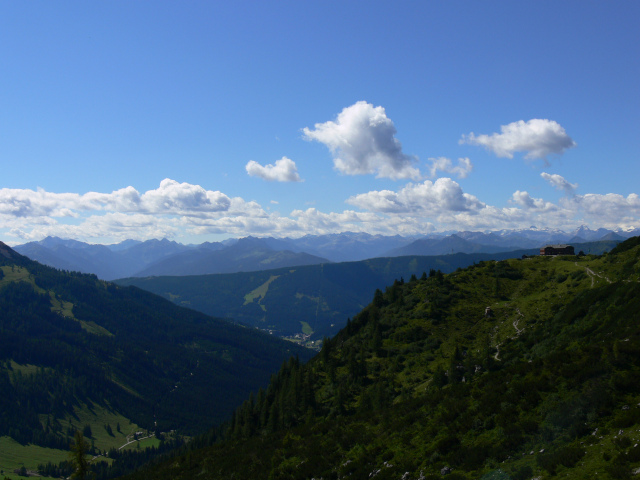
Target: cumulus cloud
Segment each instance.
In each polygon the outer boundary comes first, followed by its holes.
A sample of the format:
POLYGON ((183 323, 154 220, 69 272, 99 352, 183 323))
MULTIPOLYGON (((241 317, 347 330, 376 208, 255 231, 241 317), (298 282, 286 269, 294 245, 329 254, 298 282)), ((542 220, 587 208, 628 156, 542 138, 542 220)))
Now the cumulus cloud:
POLYGON ((526 122, 522 120, 501 126, 501 134, 495 133, 491 135, 482 134, 476 136, 473 132, 467 135, 463 135, 459 143, 464 144, 480 145, 495 153, 499 157, 513 158, 514 152, 526 152, 525 159, 545 159, 552 154, 562 155, 566 150, 577 145, 566 132, 564 128, 556 122, 548 119, 532 119, 526 122))
POLYGON ((246 170, 249 175, 258 177, 268 181, 289 182, 298 182, 302 181, 297 171, 296 163, 287 157, 282 157, 281 159, 276 161, 274 165, 268 164, 270 165, 263 166, 252 160, 247 163, 246 170))
POLYGON ((76 217, 80 212, 102 210, 120 212, 134 212, 150 214, 195 214, 203 212, 220 212, 230 209, 232 199, 218 191, 209 191, 198 185, 177 182, 170 179, 164 179, 158 188, 141 194, 131 186, 108 193, 90 192, 85 194, 45 192, 42 188, 36 191, 28 189, 0 189, 0 213, 16 217, 36 217, 40 216, 57 217, 76 217))
POLYGON ((141 197, 142 210, 151 213, 167 213, 186 214, 194 212, 219 212, 229 210, 231 203, 231 199, 226 195, 218 191, 209 191, 198 185, 194 185, 186 183, 182 183, 169 179, 164 179, 160 184, 159 188, 145 192, 141 197))
POLYGON ((558 190, 563 191, 570 195, 574 193, 578 186, 578 184, 574 184, 570 183, 561 176, 557 174, 550 174, 543 172, 540 176, 545 180, 551 185, 558 190))
POLYGON ((519 191, 519 190, 514 193, 512 197, 512 201, 517 204, 524 208, 529 209, 534 209, 542 211, 552 211, 558 209, 553 203, 544 201, 543 199, 531 197, 529 193, 525 191, 519 191))
POLYGON ((413 166, 417 158, 403 153, 401 144, 395 137, 397 132, 393 123, 387 116, 384 108, 380 106, 376 107, 364 101, 360 101, 351 106, 344 108, 335 121, 315 124, 314 130, 305 127, 303 131, 305 139, 321 142, 331 150, 335 168, 342 173, 349 175, 376 174, 378 178, 402 179, 412 178, 416 179, 420 177, 419 170, 413 166))
MULTIPOLYGON (((408 184, 396 191, 388 190, 371 191, 350 197, 346 202, 358 208, 339 212, 324 212, 317 208, 294 210, 286 216, 277 211, 267 212, 260 204, 187 183, 166 179, 155 189, 140 193, 131 186, 109 193, 90 192, 85 194, 47 192, 43 190, 0 189, 0 235, 23 241, 37 240, 50 235, 109 243, 130 238, 141 239, 169 237, 174 238, 216 234, 231 236, 261 235, 280 236, 337 233, 347 231, 389 235, 399 234, 408 235, 422 234, 437 230, 489 230, 526 227, 537 224, 564 229, 583 224, 609 228, 638 225, 640 218, 640 195, 633 193, 626 196, 615 194, 565 195, 556 203, 533 197, 526 191, 516 190, 506 207, 487 205, 473 195, 466 193, 451 177, 408 184)), ((573 190, 576 186, 559 177, 546 174, 542 177, 560 189, 573 190)))
POLYGON ((640 196, 634 193, 626 196, 610 193, 608 194, 593 194, 579 195, 561 200, 561 205, 566 208, 581 212, 592 219, 596 219, 604 224, 609 224, 618 222, 622 220, 635 219, 636 224, 640 215, 640 196))
POLYGON ((465 178, 469 175, 473 168, 473 165, 468 157, 458 159, 458 165, 454 167, 451 159, 444 157, 439 157, 437 158, 428 158, 431 163, 429 167, 430 176, 434 178, 437 174, 437 171, 441 171, 450 174, 455 175, 460 178, 465 178))
POLYGON ((463 192, 459 184, 449 178, 441 178, 433 182, 427 180, 419 184, 409 183, 397 193, 389 190, 374 191, 350 197, 347 203, 370 211, 392 213, 406 213, 437 214, 448 211, 473 211, 485 207, 475 196, 463 192))
POLYGON ((43 216, 66 217, 75 216, 73 211, 81 207, 81 196, 73 193, 68 193, 58 194, 47 192, 42 189, 33 190, 27 189, 16 189, 2 188, 0 191, 0 214, 18 217, 32 217, 43 216))

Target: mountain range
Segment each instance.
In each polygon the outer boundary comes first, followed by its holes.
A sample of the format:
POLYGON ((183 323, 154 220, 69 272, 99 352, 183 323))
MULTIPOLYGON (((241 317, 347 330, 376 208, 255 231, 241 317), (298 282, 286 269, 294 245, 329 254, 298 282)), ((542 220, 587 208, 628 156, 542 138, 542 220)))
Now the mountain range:
POLYGON ((184 245, 167 239, 140 241, 129 240, 113 245, 98 245, 52 237, 14 247, 16 251, 34 260, 63 270, 94 274, 105 280, 129 277, 143 277, 155 275, 190 275, 257 271, 292 266, 363 260, 370 258, 416 255, 441 255, 453 253, 492 253, 535 248, 554 243, 581 243, 602 240, 621 240, 640 233, 636 230, 616 232, 601 228, 593 231, 583 226, 571 232, 536 228, 490 232, 451 232, 414 237, 372 235, 363 233, 348 233, 288 238, 259 238, 249 237, 218 242, 208 242, 198 245, 184 245))

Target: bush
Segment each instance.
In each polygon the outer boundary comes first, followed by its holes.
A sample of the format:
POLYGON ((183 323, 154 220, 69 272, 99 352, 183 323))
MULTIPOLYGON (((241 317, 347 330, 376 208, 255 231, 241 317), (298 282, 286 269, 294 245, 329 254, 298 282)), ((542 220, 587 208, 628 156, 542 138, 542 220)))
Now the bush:
POLYGON ((533 471, 532 467, 527 465, 528 466, 524 466, 520 467, 517 471, 512 472, 511 477, 512 480, 523 480, 531 478, 533 475, 533 471))
POLYGON ((575 446, 568 445, 559 448, 553 452, 545 453, 537 456, 537 464, 548 471, 551 475, 555 475, 556 468, 560 465, 564 466, 568 468, 573 468, 580 459, 584 457, 585 453, 582 448, 575 446))

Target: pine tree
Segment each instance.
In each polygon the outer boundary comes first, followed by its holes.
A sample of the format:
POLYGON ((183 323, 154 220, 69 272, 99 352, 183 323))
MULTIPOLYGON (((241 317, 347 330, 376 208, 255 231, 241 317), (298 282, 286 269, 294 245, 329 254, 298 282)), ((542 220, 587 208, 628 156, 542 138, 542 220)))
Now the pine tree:
POLYGON ((374 353, 378 356, 380 356, 380 354, 382 347, 382 337, 380 325, 376 323, 372 340, 372 349, 374 353))
POLYGON ((323 339, 322 344, 321 353, 320 351, 321 358, 324 364, 327 364, 329 360, 331 351, 331 342, 329 338, 325 336, 323 339))
POLYGON ((380 289, 376 289, 374 296, 373 304, 377 307, 379 308, 383 306, 384 306, 384 296, 381 290, 380 289))
POLYGON ((74 472, 71 476, 72 479, 84 480, 92 477, 89 467, 89 464, 86 456, 89 450, 89 446, 84 438, 82 432, 76 430, 74 437, 74 441, 70 447, 70 459, 74 469, 74 472))

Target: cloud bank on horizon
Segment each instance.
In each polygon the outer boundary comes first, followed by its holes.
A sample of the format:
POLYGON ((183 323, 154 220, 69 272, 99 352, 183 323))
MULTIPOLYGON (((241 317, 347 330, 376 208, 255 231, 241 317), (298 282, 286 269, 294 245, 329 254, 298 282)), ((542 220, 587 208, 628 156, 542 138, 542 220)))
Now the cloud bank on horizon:
MULTIPOLYGON (((534 197, 526 190, 516 190, 503 208, 490 205, 472 193, 465 192, 459 183, 447 176, 436 178, 440 172, 464 179, 472 174, 473 166, 469 157, 459 158, 456 166, 448 157, 430 157, 421 171, 419 157, 403 153, 395 126, 382 107, 361 101, 341 110, 334 121, 316 123, 313 129, 302 128, 304 139, 319 142, 329 148, 337 175, 373 175, 402 183, 395 189, 372 190, 351 195, 343 201, 354 208, 336 212, 323 212, 316 208, 294 209, 287 215, 270 211, 256 202, 210 190, 198 185, 167 179, 162 180, 157 188, 141 193, 130 185, 111 192, 57 193, 40 190, 0 188, 0 233, 10 243, 38 240, 49 235, 89 240, 99 239, 107 243, 131 238, 138 239, 169 237, 219 235, 240 237, 249 235, 290 236, 336 233, 347 231, 389 235, 413 235, 446 230, 492 230, 522 228, 539 225, 564 229, 583 224, 613 228, 638 226, 640 222, 640 197, 636 194, 577 194, 578 185, 557 174, 540 173, 541 183, 547 183, 564 195, 556 202, 534 197)), ((523 153, 525 159, 546 159, 550 154, 561 155, 568 149, 576 147, 576 143, 557 122, 545 119, 519 120, 502 126, 500 134, 485 135, 465 134, 459 142, 485 147, 500 157, 513 158, 515 153, 523 153)), ((265 167, 251 160, 244 166, 248 175, 270 182, 302 182, 296 163, 286 156, 265 167)))

